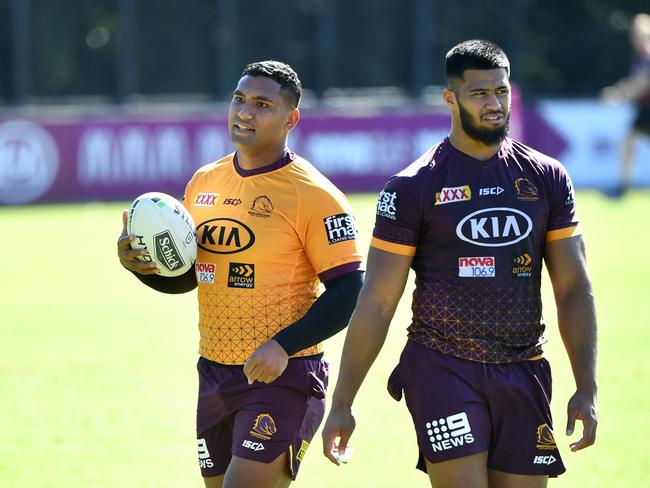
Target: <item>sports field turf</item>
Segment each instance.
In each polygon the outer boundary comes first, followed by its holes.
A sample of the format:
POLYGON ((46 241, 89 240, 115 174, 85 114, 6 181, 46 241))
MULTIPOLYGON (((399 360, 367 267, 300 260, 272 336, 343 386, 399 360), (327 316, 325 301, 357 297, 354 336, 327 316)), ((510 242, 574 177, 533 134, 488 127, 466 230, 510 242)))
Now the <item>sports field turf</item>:
MULTIPOLYGON (((126 204, 94 204, 0 208, 3 268, 0 289, 0 486, 8 488, 87 487, 202 487, 196 463, 194 427, 197 340, 195 295, 167 296, 147 289, 120 267, 115 254, 115 242, 121 228, 120 211, 126 204)), ((587 242, 589 262, 596 293, 600 327, 600 424, 596 446, 579 453, 570 453, 564 431, 566 402, 573 390, 572 376, 556 327, 552 297, 545 279, 545 292, 549 342, 545 351, 554 368, 555 388, 553 401, 557 440, 569 472, 549 485, 561 487, 648 487, 648 451, 650 399, 650 370, 646 356, 650 337, 650 259, 646 256, 650 239, 650 193, 634 193, 619 201, 606 199, 596 193, 579 192, 578 202, 587 242)), ((321 454, 320 436, 313 440, 295 487, 406 488, 428 486, 427 477, 413 469, 416 457, 413 428, 404 403, 395 403, 385 392, 385 382, 403 346, 410 305, 410 286, 399 308, 386 343, 356 401, 357 429, 351 443, 357 449, 350 464, 335 468, 321 454)), ((359 195, 351 199, 357 213, 364 247, 369 242, 374 210, 374 195, 359 195)), ((335 380, 343 333, 327 342, 325 350, 332 363, 331 388, 335 380)))

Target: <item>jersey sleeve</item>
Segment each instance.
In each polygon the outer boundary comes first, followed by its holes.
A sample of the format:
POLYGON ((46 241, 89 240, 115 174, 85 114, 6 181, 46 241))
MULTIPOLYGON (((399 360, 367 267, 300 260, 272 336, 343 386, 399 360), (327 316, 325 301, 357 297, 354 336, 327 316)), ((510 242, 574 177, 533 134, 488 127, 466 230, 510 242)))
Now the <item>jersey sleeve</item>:
POLYGON ((300 200, 298 227, 306 254, 316 273, 323 282, 341 275, 361 268, 362 256, 359 249, 357 225, 351 207, 343 194, 335 188, 312 188, 308 191, 303 191, 300 200))
POLYGON ((549 198, 550 211, 545 241, 549 241, 562 239, 582 234, 581 227, 576 213, 575 192, 570 176, 564 167, 559 163, 550 171, 549 198))
POLYGON ((379 195, 376 210, 376 217, 371 246, 385 251, 407 256, 415 256, 420 234, 420 213, 417 202, 417 193, 411 185, 411 178, 397 176, 390 179, 379 195))

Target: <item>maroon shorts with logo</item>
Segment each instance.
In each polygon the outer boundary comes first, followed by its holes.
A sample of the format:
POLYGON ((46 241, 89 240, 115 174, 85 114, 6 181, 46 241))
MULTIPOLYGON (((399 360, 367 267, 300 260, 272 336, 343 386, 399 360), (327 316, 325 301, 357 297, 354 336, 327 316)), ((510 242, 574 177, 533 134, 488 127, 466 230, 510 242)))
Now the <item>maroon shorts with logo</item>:
POLYGON ((549 363, 544 359, 504 364, 488 364, 459 359, 409 341, 402 353, 399 363, 391 375, 388 384, 389 393, 398 401, 403 393, 415 426, 420 453, 418 468, 426 472, 423 455, 431 464, 488 451, 488 468, 515 474, 556 476, 563 473, 565 469, 553 436, 550 402, 551 398, 551 375, 549 363))
POLYGON ((241 366, 229 366, 213 362, 201 357, 197 365, 199 377, 199 392, 197 410, 197 434, 199 466, 203 477, 217 476, 225 473, 232 456, 268 463, 287 451, 291 476, 295 478, 304 454, 324 415, 325 399, 328 377, 328 363, 320 357, 292 358, 283 374, 271 384, 256 382, 250 386, 241 366))

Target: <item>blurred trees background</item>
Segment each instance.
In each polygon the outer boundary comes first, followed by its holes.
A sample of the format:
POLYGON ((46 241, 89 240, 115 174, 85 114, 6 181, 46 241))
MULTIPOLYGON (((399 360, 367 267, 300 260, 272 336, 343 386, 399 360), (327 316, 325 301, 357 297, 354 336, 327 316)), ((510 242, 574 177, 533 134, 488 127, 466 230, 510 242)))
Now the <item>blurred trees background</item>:
POLYGON ((44 99, 65 100, 70 97, 93 96, 104 102, 122 102, 136 95, 152 96, 193 94, 215 100, 226 100, 245 62, 271 58, 286 61, 298 71, 305 87, 321 95, 331 88, 396 87, 408 95, 419 95, 426 86, 444 84, 444 54, 454 43, 470 38, 487 38, 501 45, 511 57, 514 78, 523 88, 524 96, 594 96, 603 87, 628 73, 632 55, 626 29, 631 14, 650 9, 648 0, 412 0, 0 0, 0 105, 28 103, 44 99))

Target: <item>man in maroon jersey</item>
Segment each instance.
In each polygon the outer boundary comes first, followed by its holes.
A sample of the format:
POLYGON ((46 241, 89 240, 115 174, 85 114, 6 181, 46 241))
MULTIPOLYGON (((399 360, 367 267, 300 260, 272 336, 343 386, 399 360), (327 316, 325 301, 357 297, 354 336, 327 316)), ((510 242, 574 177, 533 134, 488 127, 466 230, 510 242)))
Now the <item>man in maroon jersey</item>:
POLYGON ((470 40, 453 47, 446 56, 448 85, 442 94, 452 117, 450 135, 389 181, 379 196, 365 282, 346 338, 332 408, 323 431, 324 453, 333 463, 345 449, 356 423, 350 409, 355 395, 381 347, 411 267, 417 275, 407 344, 388 384, 391 395, 399 400, 403 392, 415 425, 420 455, 418 467, 428 473, 432 486, 517 487, 545 487, 548 479, 566 471, 554 439, 550 407, 551 381, 549 365, 542 355, 544 324, 540 291, 542 262, 546 263, 555 294, 559 325, 578 388, 568 403, 567 435, 572 434, 576 418, 583 422, 582 438, 570 445, 573 452, 591 445, 595 439, 597 420, 596 389, 596 324, 595 309, 571 181, 564 167, 557 161, 507 137, 510 102, 509 63, 504 51, 490 41, 470 40))

